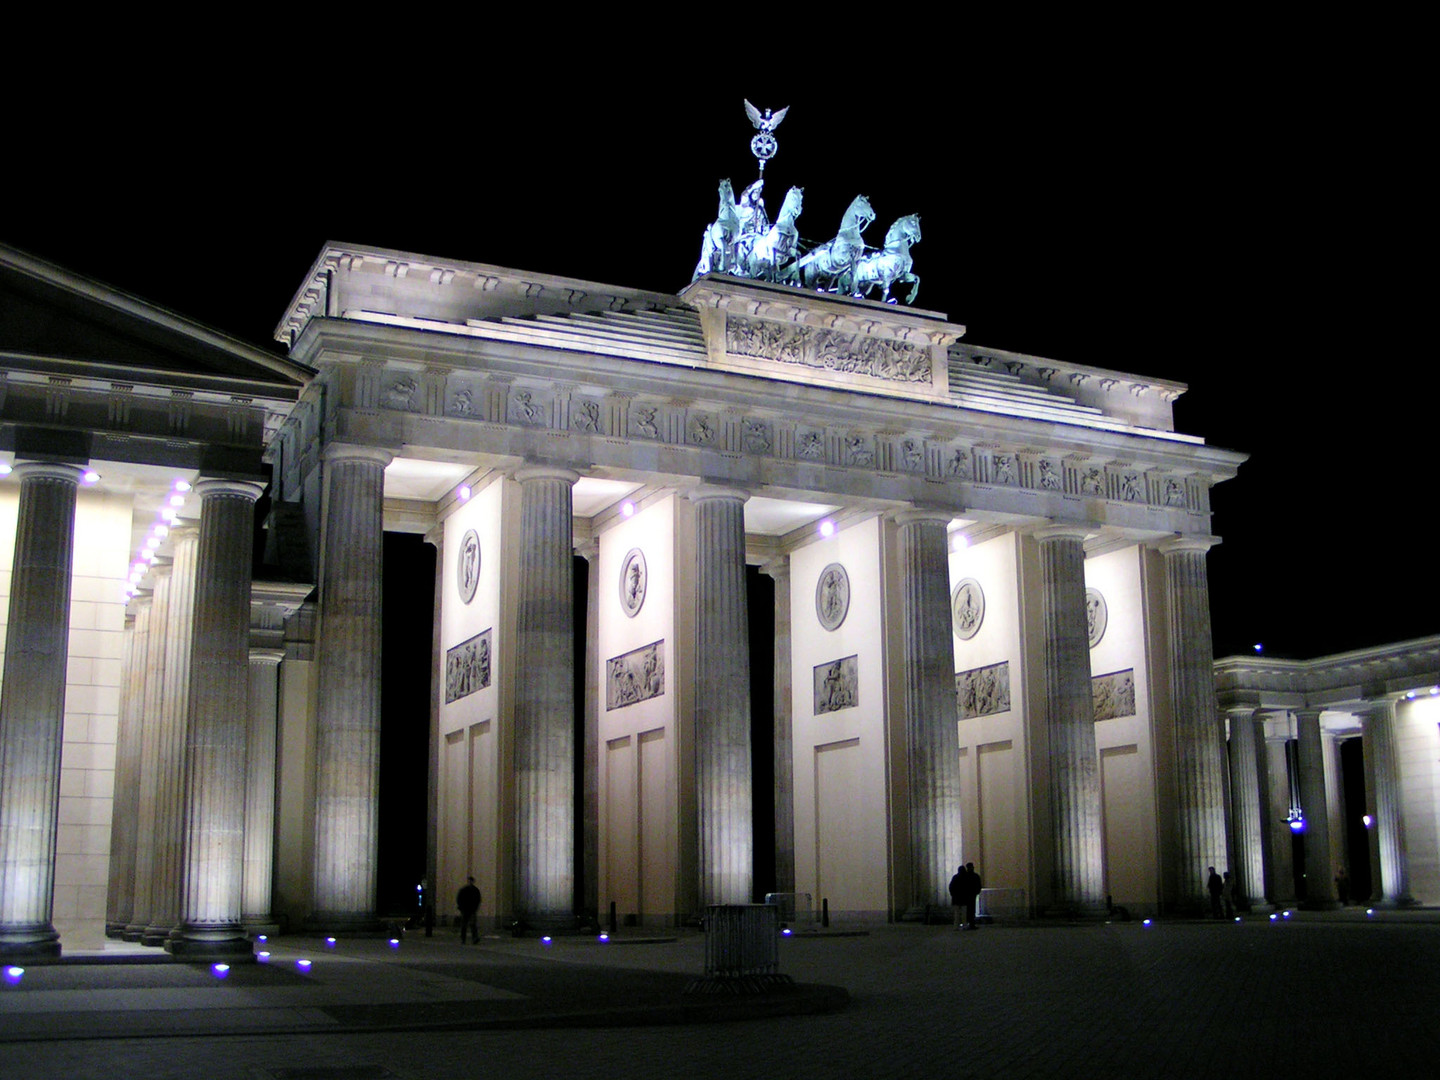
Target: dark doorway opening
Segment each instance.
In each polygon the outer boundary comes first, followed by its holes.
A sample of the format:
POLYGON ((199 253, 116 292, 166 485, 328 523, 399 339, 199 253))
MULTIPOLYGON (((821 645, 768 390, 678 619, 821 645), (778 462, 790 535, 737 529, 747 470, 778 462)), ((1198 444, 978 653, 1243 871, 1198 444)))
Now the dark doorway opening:
POLYGON ((1362 737, 1351 737, 1341 741, 1339 745, 1344 814, 1344 821, 1335 825, 1343 828, 1343 841, 1346 861, 1344 865, 1350 879, 1349 898, 1351 902, 1360 903, 1372 898, 1374 885, 1370 857, 1370 830, 1365 824, 1367 797, 1365 782, 1365 767, 1362 737))
POLYGON ((774 671, 775 581, 754 566, 747 566, 746 580, 748 613, 751 715, 753 900, 758 902, 775 889, 775 848, 774 737, 775 720, 774 671))
POLYGON ((426 875, 429 764, 433 667, 432 636, 436 565, 435 548, 418 535, 386 532, 383 545, 381 722, 378 809, 377 909, 382 915, 412 915, 416 905, 416 887, 426 875))

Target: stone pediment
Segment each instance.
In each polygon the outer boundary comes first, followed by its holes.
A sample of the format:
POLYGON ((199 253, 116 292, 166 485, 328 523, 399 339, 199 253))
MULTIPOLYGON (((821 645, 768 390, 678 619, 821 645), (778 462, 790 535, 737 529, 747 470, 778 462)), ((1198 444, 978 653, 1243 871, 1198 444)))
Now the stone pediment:
POLYGON ((114 289, 13 249, 0 246, 0 349, 8 369, 31 368, 64 375, 103 378, 109 373, 129 381, 200 389, 208 383, 241 383, 250 394, 262 395, 269 389, 291 398, 313 373, 291 360, 275 356, 114 289))

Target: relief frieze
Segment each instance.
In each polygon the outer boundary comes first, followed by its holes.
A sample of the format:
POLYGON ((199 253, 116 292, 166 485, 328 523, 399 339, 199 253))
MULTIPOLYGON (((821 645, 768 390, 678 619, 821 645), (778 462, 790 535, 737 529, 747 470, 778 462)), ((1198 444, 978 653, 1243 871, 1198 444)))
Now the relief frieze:
POLYGON ((606 710, 610 711, 663 695, 664 691, 664 640, 654 642, 625 654, 606 660, 606 710))
POLYGON ((816 716, 858 706, 858 654, 842 658, 813 667, 814 698, 813 711, 816 716))
POLYGON ((1092 677, 1092 693, 1095 721, 1136 715, 1134 672, 1133 668, 1092 677))
POLYGON ((1008 661, 955 673, 958 718, 962 720, 1005 712, 1011 710, 1010 682, 1008 661))
POLYGON ((857 374, 885 381, 928 384, 932 381, 931 354, 929 347, 859 334, 732 316, 726 319, 726 350, 734 355, 848 374, 857 374))
POLYGON ((487 629, 446 651, 446 703, 452 703, 489 686, 491 682, 491 630, 487 629))

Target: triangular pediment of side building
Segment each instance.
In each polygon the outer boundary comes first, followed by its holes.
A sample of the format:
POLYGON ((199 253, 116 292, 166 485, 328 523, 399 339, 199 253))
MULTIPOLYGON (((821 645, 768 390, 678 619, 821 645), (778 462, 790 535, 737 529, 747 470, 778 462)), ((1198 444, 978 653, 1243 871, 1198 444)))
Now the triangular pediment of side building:
POLYGON ((313 373, 299 363, 263 351, 135 297, 0 244, 0 352, 9 371, 30 370, 50 375, 89 378, 113 377, 127 382, 194 390, 212 388, 258 396, 293 397, 313 373))

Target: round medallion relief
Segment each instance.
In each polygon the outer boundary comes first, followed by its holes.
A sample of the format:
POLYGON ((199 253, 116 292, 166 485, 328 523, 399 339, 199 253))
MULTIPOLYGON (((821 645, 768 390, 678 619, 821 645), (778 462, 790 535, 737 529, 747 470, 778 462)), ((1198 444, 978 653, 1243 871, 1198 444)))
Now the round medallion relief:
POLYGON ((468 604, 473 600, 477 589, 481 562, 480 544, 477 532, 472 529, 466 531, 462 538, 457 564, 457 590, 463 603, 468 604))
POLYGON ((951 601, 953 634, 960 640, 969 640, 977 634, 984 619, 986 602, 982 587, 976 579, 966 578, 957 583, 952 593, 951 601))
POLYGON ((817 619, 825 630, 834 631, 843 623, 847 615, 850 601, 850 584, 847 572, 840 563, 830 563, 822 571, 816 585, 815 604, 817 619))
POLYGON ((1104 597, 1096 588, 1086 588, 1086 612, 1088 631, 1088 642, 1091 649, 1095 648, 1104 636, 1108 623, 1108 606, 1104 597))
POLYGON ((644 602, 648 585, 648 568, 642 551, 638 548, 634 548, 627 552, 622 564, 619 582, 619 598, 622 609, 628 617, 634 617, 640 610, 644 602))

